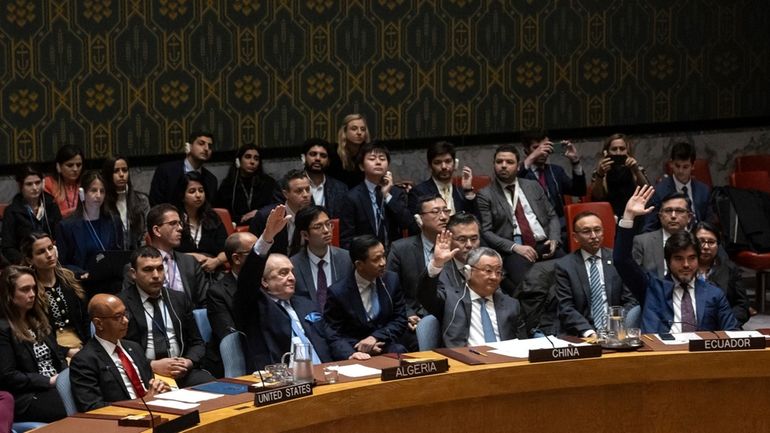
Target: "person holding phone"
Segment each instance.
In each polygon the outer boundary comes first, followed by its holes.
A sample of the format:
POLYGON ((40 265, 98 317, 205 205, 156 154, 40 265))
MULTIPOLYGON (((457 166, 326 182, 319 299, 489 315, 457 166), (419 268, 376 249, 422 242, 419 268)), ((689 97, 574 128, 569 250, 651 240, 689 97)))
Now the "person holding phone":
POLYGON ((473 171, 469 166, 463 166, 461 170, 462 180, 461 189, 452 184, 453 176, 456 170, 460 169, 459 161, 456 157, 455 145, 446 141, 437 141, 427 147, 427 160, 432 177, 417 185, 409 191, 408 206, 411 214, 416 214, 420 212, 418 198, 425 196, 433 196, 439 194, 445 201, 452 215, 461 212, 476 213, 475 204, 476 193, 472 185, 473 171))
POLYGON ((592 175, 591 195, 593 200, 602 201, 608 201, 611 205, 616 216, 621 217, 626 203, 633 193, 636 186, 649 185, 644 169, 632 155, 630 142, 624 134, 617 133, 612 135, 605 140, 602 152, 602 158, 598 161, 597 166, 592 175))

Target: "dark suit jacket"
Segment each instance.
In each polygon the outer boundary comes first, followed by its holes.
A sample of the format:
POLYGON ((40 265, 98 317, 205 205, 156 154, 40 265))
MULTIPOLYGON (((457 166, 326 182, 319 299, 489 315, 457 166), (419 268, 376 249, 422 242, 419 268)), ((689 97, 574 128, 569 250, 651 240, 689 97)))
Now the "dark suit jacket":
MULTIPOLYGON (((431 177, 425 181, 413 187, 408 194, 408 208, 411 215, 415 214, 419 212, 418 205, 419 198, 425 196, 435 196, 440 194, 435 182, 431 177)), ((477 214, 476 204, 476 200, 467 200, 464 196, 462 189, 453 185, 452 192, 452 197, 455 213, 463 212, 477 214)))
MULTIPOLYGON (((247 364, 252 368, 261 369, 266 365, 281 362, 281 358, 284 353, 291 351, 291 341, 292 333, 290 317, 285 309, 278 304, 260 288, 266 259, 252 252, 248 257, 238 278, 238 288, 234 297, 236 312, 235 318, 238 329, 246 333, 247 349, 247 364)), ((327 340, 331 331, 317 310, 316 303, 308 297, 295 295, 289 300, 301 323, 305 334, 322 362, 348 358, 344 354, 329 344, 327 340)))
POLYGON ((745 287, 742 282, 741 270, 735 263, 730 260, 726 252, 721 247, 707 280, 724 291, 734 314, 740 325, 742 325, 748 321, 750 317, 749 312, 749 302, 745 287))
POLYGON ((341 181, 327 175, 325 179, 326 179, 324 186, 324 197, 325 203, 324 207, 327 209, 329 218, 339 218, 344 204, 344 198, 348 191, 348 187, 341 181))
POLYGON ((632 255, 634 259, 644 270, 656 274, 659 278, 663 278, 666 273, 663 238, 663 233, 661 228, 652 232, 643 233, 635 236, 633 240, 632 255))
MULTIPOLYGON (((172 253, 180 273, 180 276, 185 292, 193 303, 193 308, 205 308, 206 297, 209 287, 209 281, 202 268, 193 257, 181 252, 173 251, 172 253)), ((130 287, 134 283, 130 276, 129 272, 130 264, 127 264, 124 268, 124 276, 122 285, 122 289, 125 290, 130 287)))
MULTIPOLYGON (((560 217, 564 217, 564 206, 563 195, 582 196, 586 195, 587 190, 586 183, 585 171, 579 175, 573 171, 571 178, 560 165, 552 164, 545 164, 543 168, 547 187, 547 194, 556 214, 560 217)), ((530 169, 526 169, 522 163, 518 174, 519 178, 524 178, 538 182, 538 176, 530 169)))
POLYGON ((108 250, 123 250, 123 233, 122 224, 117 216, 101 215, 99 224, 92 226, 98 230, 97 235, 101 245, 95 240, 91 226, 87 221, 73 213, 70 217, 66 218, 59 223, 56 235, 57 246, 60 262, 66 267, 79 275, 88 272, 86 268, 89 259, 102 250, 101 246, 108 250))
MULTIPOLYGON (((352 238, 359 235, 370 234, 377 238, 375 217, 366 183, 362 182, 351 189, 345 197, 344 203, 340 215, 340 246, 345 249, 349 248, 352 238)), ((385 223, 387 229, 388 239, 380 239, 387 249, 390 243, 402 237, 402 230, 407 229, 411 232, 418 232, 416 223, 407 208, 407 196, 400 187, 393 187, 390 192, 392 198, 383 208, 385 223)))
POLYGON ((425 265, 421 235, 418 235, 407 238, 398 240, 392 244, 387 260, 387 269, 397 274, 401 285, 407 310, 407 316, 417 315, 421 317, 428 314, 419 301, 417 297, 417 289, 420 282, 420 277, 426 268, 425 265))
MULTIPOLYGON (((581 336, 583 332, 595 328, 591 308, 591 290, 589 280, 581 250, 578 250, 557 260, 555 264, 556 292, 558 299, 558 313, 564 330, 569 334, 581 336)), ((620 277, 612 264, 612 249, 602 248, 601 251, 604 285, 608 306, 627 305, 632 305, 637 303, 628 288, 624 286, 620 277)))
MULTIPOLYGON (((642 332, 647 333, 668 332, 674 317, 673 302, 674 283, 670 278, 661 279, 651 272, 645 272, 633 259, 630 254, 631 246, 634 233, 633 229, 628 229, 618 226, 616 234, 615 247, 613 254, 616 268, 623 281, 642 306, 642 332)), ((709 283, 696 279, 695 284, 695 295, 698 330, 734 330, 740 328, 733 314, 723 291, 709 283)))
MULTIPOLYGON (((72 391, 78 410, 84 412, 106 406, 110 403, 130 399, 129 393, 118 369, 110 356, 96 338, 91 338, 76 355, 72 358, 70 366, 70 378, 72 391)), ((144 384, 146 389, 150 389, 150 380, 154 377, 149 361, 145 358, 144 351, 137 343, 127 340, 122 340, 122 345, 127 356, 131 358, 136 366, 140 377, 144 384)))
MULTIPOLYGON (((198 366, 205 353, 205 344, 200 334, 192 312, 193 306, 189 298, 182 293, 164 288, 162 292, 164 303, 169 312, 169 318, 172 322, 178 342, 182 351, 181 357, 189 359, 193 362, 194 368, 198 366)), ((146 311, 143 306, 138 289, 134 283, 129 288, 124 288, 118 295, 124 303, 131 316, 127 333, 123 341, 128 340, 133 341, 139 344, 143 354, 147 349, 147 328, 146 311)))
MULTIPOLYGON (((162 164, 157 167, 152 178, 149 196, 150 203, 152 206, 163 203, 170 203, 176 205, 181 192, 184 187, 183 181, 184 175, 184 159, 180 160, 170 161, 162 164)), ((214 197, 217 190, 217 180, 216 176, 203 166, 200 171, 203 178, 203 184, 206 197, 214 197)))
POLYGON ((371 322, 367 317, 355 278, 355 273, 351 272, 348 277, 329 287, 327 302, 325 308, 324 316, 329 325, 335 331, 335 345, 341 349, 345 359, 355 352, 354 345, 359 341, 369 336, 373 336, 378 341, 386 344, 397 343, 407 327, 406 310, 403 297, 396 274, 387 270, 381 279, 382 283, 377 292, 380 308, 379 313, 371 322))
MULTIPOLYGON (((290 246, 299 251, 300 241, 300 236, 297 230, 294 231, 292 243, 288 238, 288 230, 285 226, 275 237, 272 245, 269 250, 269 254, 278 253, 289 256, 294 251, 290 251, 290 246)), ((274 203, 261 208, 251 220, 249 227, 249 231, 259 237, 265 229, 267 220, 271 211, 279 205, 279 203, 274 203)))
MULTIPOLYGON (((295 294, 298 296, 304 296, 310 298, 317 303, 317 297, 316 290, 307 249, 303 248, 296 254, 291 257, 291 261, 294 267, 294 273, 296 280, 295 294)), ((348 251, 330 245, 331 269, 332 276, 331 281, 327 281, 327 288, 336 282, 341 280, 348 276, 353 270, 353 266, 348 251)))
MULTIPOLYGON (((16 413, 25 412, 36 394, 51 389, 49 378, 38 373, 38 365, 34 353, 32 343, 17 340, 14 336, 9 323, 6 319, 0 319, 0 390, 8 391, 15 397, 16 413)), ((66 368, 65 353, 56 343, 55 334, 51 333, 43 340, 50 350, 54 368, 59 372, 66 368)))
POLYGON ((42 191, 45 213, 43 218, 40 222, 32 214, 21 193, 17 193, 4 212, 3 219, 1 240, 2 254, 12 264, 21 264, 24 257, 20 250, 21 243, 32 231, 41 231, 49 234, 55 238, 55 231, 62 218, 59 208, 52 196, 42 191))
MULTIPOLYGON (((469 332, 471 323, 471 301, 469 289, 465 284, 459 286, 455 285, 445 286, 440 275, 450 271, 447 266, 455 267, 451 261, 445 267, 439 275, 433 278, 429 277, 427 270, 421 274, 418 290, 418 297, 422 304, 428 312, 436 317, 441 323, 442 339, 446 347, 462 347, 468 345, 469 332)), ((519 301, 505 294, 499 289, 492 295, 497 318, 498 330, 501 340, 506 340, 518 338, 527 338, 526 328, 519 301)))
MULTIPOLYGON (((514 243, 514 218, 513 210, 507 200, 504 191, 497 180, 493 180, 491 184, 478 193, 476 200, 481 220, 481 234, 486 244, 502 254, 511 254, 514 243)), ((548 239, 560 241, 561 237, 561 225, 557 216, 543 189, 537 182, 526 179, 518 179, 518 186, 525 195, 538 221, 544 229, 548 239)))
MULTIPOLYGON (((644 232, 652 231, 660 228, 661 226, 657 213, 661 209, 661 205, 664 198, 670 194, 676 192, 676 187, 673 176, 664 176, 655 186, 655 192, 651 200, 649 205, 655 206, 655 212, 648 214, 645 219, 644 232)), ((710 187, 704 183, 694 179, 691 181, 693 202, 692 205, 696 221, 707 221, 712 222, 714 218, 712 209, 710 205, 710 187)))
POLYGON ((207 314, 212 330, 213 338, 217 343, 226 336, 236 330, 235 321, 233 317, 234 307, 234 298, 238 284, 237 280, 231 272, 226 272, 220 279, 216 281, 208 288, 206 306, 207 314))

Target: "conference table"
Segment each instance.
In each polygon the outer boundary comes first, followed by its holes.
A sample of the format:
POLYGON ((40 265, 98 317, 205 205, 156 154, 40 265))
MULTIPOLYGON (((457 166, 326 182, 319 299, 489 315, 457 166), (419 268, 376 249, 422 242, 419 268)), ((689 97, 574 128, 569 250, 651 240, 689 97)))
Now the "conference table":
MULTIPOLYGON (((537 363, 519 361, 480 365, 471 365, 449 358, 449 372, 387 382, 376 378, 316 386, 313 395, 262 407, 254 407, 253 400, 200 414, 201 422, 187 431, 196 433, 255 432, 368 432, 391 431, 448 432, 678 432, 770 432, 770 418, 763 410, 770 407, 770 349, 758 350, 709 352, 665 351, 606 352, 599 358, 537 363)), ((69 418, 45 427, 41 432, 89 431, 89 426, 78 427, 78 419, 69 418)), ((112 406, 93 411, 97 414, 124 415, 138 411, 112 406)), ((420 352, 412 356, 436 359, 447 358, 436 352, 420 352)), ((141 430, 116 427, 113 431, 132 433, 141 430)))

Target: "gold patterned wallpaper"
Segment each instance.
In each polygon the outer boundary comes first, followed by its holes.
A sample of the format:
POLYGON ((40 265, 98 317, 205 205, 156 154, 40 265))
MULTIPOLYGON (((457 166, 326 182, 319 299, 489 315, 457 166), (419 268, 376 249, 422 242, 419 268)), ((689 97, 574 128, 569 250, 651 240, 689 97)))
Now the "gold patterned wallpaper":
POLYGON ((60 143, 80 143, 92 159, 114 154, 153 155, 179 151, 190 129, 212 129, 219 149, 232 149, 247 141, 270 147, 296 146, 310 135, 333 139, 341 117, 350 112, 365 113, 375 136, 388 139, 496 133, 539 127, 574 128, 764 116, 770 115, 770 2, 763 0, 561 0, 479 1, 465 0, 415 1, 401 0, 145 0, 1 0, 0 9, 0 164, 51 160, 60 143))

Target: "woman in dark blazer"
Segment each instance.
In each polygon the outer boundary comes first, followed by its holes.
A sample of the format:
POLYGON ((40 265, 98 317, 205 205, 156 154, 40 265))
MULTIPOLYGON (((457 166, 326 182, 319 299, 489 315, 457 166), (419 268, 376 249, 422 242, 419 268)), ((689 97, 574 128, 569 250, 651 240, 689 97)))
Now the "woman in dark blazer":
POLYGON ((106 159, 103 165, 101 174, 105 184, 105 205, 109 212, 114 215, 119 216, 123 230, 124 249, 132 251, 145 244, 146 228, 146 216, 150 208, 148 195, 134 189, 130 176, 127 158, 120 156, 106 159))
POLYGON ((33 272, 30 268, 18 266, 10 266, 4 270, 0 279, 0 388, 13 394, 15 401, 14 417, 17 422, 25 421, 50 422, 66 417, 64 406, 55 386, 58 375, 66 366, 62 351, 56 342, 43 307, 41 298, 37 296, 37 283, 33 272))
POLYGON ((178 200, 180 215, 184 223, 181 242, 176 251, 187 253, 195 258, 206 272, 213 272, 227 261, 224 253, 224 246, 227 235, 227 231, 218 215, 213 211, 209 203, 209 198, 206 194, 202 177, 196 172, 190 172, 185 175, 183 180, 184 188, 178 200))
POLYGON ((90 322, 87 310, 87 303, 86 294, 73 272, 59 265, 57 251, 52 239, 48 234, 40 232, 33 232, 22 243, 22 249, 26 262, 34 269, 38 286, 38 293, 42 298, 43 305, 46 310, 48 319, 56 335, 57 343, 64 348, 68 348, 67 357, 71 358, 90 337, 90 322))
MULTIPOLYGON (((257 145, 252 143, 240 146, 236 153, 236 157, 214 197, 208 197, 215 207, 228 209, 234 222, 238 225, 248 225, 259 209, 270 204, 277 202, 276 194, 279 190, 278 184, 274 178, 265 173, 264 168, 257 145)), ((214 194, 214 191, 206 191, 207 194, 214 194)))

